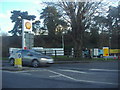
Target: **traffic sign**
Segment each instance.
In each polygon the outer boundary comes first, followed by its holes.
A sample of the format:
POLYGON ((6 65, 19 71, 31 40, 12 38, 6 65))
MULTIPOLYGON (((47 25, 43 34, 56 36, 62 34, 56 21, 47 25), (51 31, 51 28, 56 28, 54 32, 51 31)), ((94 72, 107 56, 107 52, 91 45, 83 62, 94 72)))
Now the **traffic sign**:
POLYGON ((15 67, 19 67, 18 68, 20 67, 21 69, 22 65, 22 54, 20 53, 16 53, 15 63, 15 67))
POLYGON ((21 53, 18 53, 18 58, 22 58, 21 53))

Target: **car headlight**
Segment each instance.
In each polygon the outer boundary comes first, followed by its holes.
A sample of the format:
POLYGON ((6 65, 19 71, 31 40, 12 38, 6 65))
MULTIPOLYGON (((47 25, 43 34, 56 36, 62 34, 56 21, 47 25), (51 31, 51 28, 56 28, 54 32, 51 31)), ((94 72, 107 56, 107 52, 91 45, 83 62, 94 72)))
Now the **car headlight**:
POLYGON ((41 60, 47 60, 47 58, 41 58, 41 60))

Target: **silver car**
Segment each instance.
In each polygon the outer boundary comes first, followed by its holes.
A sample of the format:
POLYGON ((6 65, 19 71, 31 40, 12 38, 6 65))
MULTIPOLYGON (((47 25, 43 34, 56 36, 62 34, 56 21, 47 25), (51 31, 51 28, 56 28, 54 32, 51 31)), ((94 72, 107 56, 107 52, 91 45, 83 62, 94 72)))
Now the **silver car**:
POLYGON ((15 59, 17 53, 21 53, 22 60, 22 64, 25 65, 30 65, 34 67, 42 66, 45 65, 49 66, 49 65, 54 63, 54 60, 49 56, 44 55, 41 53, 37 52, 33 50, 18 50, 17 52, 10 55, 9 60, 9 61, 11 65, 14 65, 15 59))

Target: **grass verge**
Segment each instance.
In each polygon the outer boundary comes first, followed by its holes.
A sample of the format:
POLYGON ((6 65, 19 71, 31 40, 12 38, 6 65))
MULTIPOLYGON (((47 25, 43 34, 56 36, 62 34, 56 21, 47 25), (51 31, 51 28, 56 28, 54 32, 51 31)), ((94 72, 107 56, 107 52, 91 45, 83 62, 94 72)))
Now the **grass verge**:
POLYGON ((8 57, 3 57, 1 58, 0 59, 1 60, 8 60, 8 57))
POLYGON ((65 56, 55 56, 57 57, 53 56, 51 57, 56 61, 108 61, 106 60, 113 61, 117 61, 117 59, 107 58, 81 58, 77 57, 79 58, 65 56))

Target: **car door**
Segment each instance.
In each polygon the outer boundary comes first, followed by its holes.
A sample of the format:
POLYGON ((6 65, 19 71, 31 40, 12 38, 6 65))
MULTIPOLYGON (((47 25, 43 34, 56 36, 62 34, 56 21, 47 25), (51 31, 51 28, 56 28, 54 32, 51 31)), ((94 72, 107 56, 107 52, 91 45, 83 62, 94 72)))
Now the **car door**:
POLYGON ((25 50, 23 50, 22 55, 23 64, 27 64, 26 65, 30 64, 31 60, 31 57, 33 56, 31 56, 29 51, 25 50))

